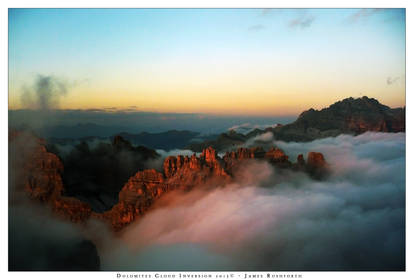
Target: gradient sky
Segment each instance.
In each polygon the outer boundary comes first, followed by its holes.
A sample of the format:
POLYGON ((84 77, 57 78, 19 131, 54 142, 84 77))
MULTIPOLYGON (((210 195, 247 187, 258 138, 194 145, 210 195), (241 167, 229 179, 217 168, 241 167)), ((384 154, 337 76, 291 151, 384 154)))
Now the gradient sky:
POLYGON ((293 115, 311 107, 319 109, 346 97, 359 97, 365 95, 376 98, 390 107, 405 106, 405 9, 374 10, 370 9, 182 9, 9 9, 9 108, 17 109, 22 107, 20 99, 24 88, 32 85, 37 75, 51 75, 70 83, 70 92, 60 100, 59 107, 63 109, 77 109, 136 106, 141 111, 261 115, 293 115))

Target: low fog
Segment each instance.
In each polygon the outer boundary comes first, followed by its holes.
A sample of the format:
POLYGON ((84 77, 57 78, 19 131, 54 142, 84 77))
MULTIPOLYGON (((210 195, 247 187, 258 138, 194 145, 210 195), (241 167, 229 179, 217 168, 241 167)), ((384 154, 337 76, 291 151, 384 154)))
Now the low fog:
MULTIPOLYGON (((103 223, 93 220, 81 227, 58 220, 46 213, 46 208, 33 210, 33 206, 25 202, 16 204, 13 199, 9 203, 9 257, 12 269, 70 269, 71 261, 75 261, 74 266, 79 269, 99 266, 103 270, 245 270, 405 270, 405 134, 366 133, 356 137, 345 135, 303 143, 274 142, 271 134, 263 134, 247 145, 279 146, 295 161, 298 154, 313 151, 323 152, 332 174, 324 181, 314 181, 304 173, 285 170, 276 170, 266 162, 256 162, 247 164, 236 173, 233 183, 220 188, 208 187, 188 192, 175 191, 163 196, 144 217, 129 225, 121 233, 114 235, 103 223)), ((179 150, 166 151, 156 150, 162 157, 184 153, 179 150)), ((18 190, 14 188, 16 172, 10 181, 11 192, 18 190)), ((157 159, 152 163, 157 166, 161 161, 157 159)), ((12 167, 19 162, 10 161, 12 167)))
POLYGON ((356 137, 346 135, 303 143, 273 142, 271 135, 262 135, 261 142, 266 145, 274 144, 286 151, 292 160, 300 153, 306 153, 313 150, 323 152, 331 170, 331 176, 324 181, 313 181, 305 174, 287 171, 276 171, 266 163, 249 164, 236 177, 236 182, 223 188, 208 191, 174 192, 163 197, 148 214, 133 224, 129 225, 117 241, 110 240, 98 246, 103 269, 110 270, 405 270, 405 134, 367 133, 356 137))
POLYGON ((9 240, 8 244, 9 248, 9 270, 14 271, 76 271, 95 270, 100 266, 98 253, 93 241, 86 237, 81 227, 58 219, 51 213, 49 208, 28 202, 24 204, 14 204, 9 207, 9 240))
POLYGON ((96 270, 100 265, 98 253, 95 245, 87 235, 80 226, 61 220, 54 215, 46 204, 29 199, 26 191, 24 178, 27 174, 23 171, 24 166, 31 157, 38 143, 32 135, 24 133, 14 141, 9 142, 9 147, 8 206, 8 262, 10 271, 46 271, 77 270, 96 270))

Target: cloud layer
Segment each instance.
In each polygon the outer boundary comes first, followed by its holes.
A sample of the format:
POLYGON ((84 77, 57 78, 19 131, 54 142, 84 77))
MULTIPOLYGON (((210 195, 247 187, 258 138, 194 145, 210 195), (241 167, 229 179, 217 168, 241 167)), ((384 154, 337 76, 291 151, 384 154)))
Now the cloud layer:
POLYGON ((292 156, 314 150, 323 152, 332 170, 332 175, 325 181, 315 182, 304 174, 287 171, 276 171, 266 163, 257 163, 247 166, 236 178, 236 182, 224 188, 207 191, 194 191, 187 193, 171 193, 161 200, 156 208, 126 230, 116 245, 106 244, 110 251, 100 248, 103 269, 143 270, 405 270, 405 134, 367 133, 356 137, 344 135, 305 143, 290 143, 267 141, 282 148, 292 156), (173 257, 173 265, 168 263, 173 257))

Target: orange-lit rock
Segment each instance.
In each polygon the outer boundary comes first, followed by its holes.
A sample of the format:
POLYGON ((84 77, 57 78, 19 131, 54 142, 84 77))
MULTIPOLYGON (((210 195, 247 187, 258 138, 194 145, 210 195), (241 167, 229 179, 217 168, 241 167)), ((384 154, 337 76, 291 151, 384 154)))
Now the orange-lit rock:
POLYGON ((287 168, 292 166, 291 162, 290 162, 288 157, 282 150, 278 148, 273 147, 268 151, 266 152, 265 157, 269 162, 277 166, 283 168, 287 168))
POLYGON ((223 157, 223 159, 225 163, 225 170, 230 173, 232 173, 240 164, 242 162, 245 160, 254 159, 260 159, 264 158, 265 154, 264 148, 260 147, 253 147, 251 148, 239 148, 235 151, 227 152, 226 153, 223 157))
POLYGON ((326 167, 326 162, 322 153, 316 152, 309 152, 308 155, 307 160, 307 164, 309 167, 316 168, 326 167))
MULTIPOLYGON (((240 148, 235 151, 227 152, 222 158, 218 157, 215 150, 211 147, 205 148, 198 158, 195 153, 191 156, 170 156, 165 159, 163 165, 163 173, 152 169, 140 170, 126 182, 119 193, 119 201, 112 209, 102 213, 93 212, 89 205, 75 198, 62 196, 64 189, 61 177, 64 167, 57 156, 47 151, 42 140, 29 135, 30 141, 23 137, 17 132, 11 132, 8 137, 11 143, 19 142, 18 147, 25 148, 24 142, 30 142, 29 148, 25 149, 23 160, 18 160, 11 165, 20 169, 18 179, 15 178, 16 182, 21 184, 27 196, 33 200, 37 200, 46 204, 59 216, 76 223, 83 223, 92 218, 100 219, 108 223, 115 232, 120 230, 150 210, 154 203, 165 194, 176 189, 187 191, 197 187, 219 187, 232 181, 233 172, 238 165, 249 160, 261 160, 270 162, 275 167, 289 167, 297 171, 306 171, 313 177, 318 179, 326 175, 327 167, 323 154, 316 152, 309 152, 306 164, 302 154, 297 157, 297 162, 293 165, 282 150, 274 147, 267 151, 260 147, 248 148, 240 148)), ((129 144, 121 139, 116 139, 119 144, 129 144)))
POLYGON ((287 162, 288 160, 288 158, 282 150, 278 148, 273 147, 268 151, 266 152, 265 157, 271 161, 272 162, 287 162))
POLYGON ((188 190, 194 187, 202 187, 210 183, 216 186, 230 181, 230 177, 223 168, 213 148, 207 148, 198 158, 194 153, 191 157, 185 156, 172 156, 165 158, 163 166, 164 174, 160 173, 153 169, 137 172, 134 176, 129 179, 120 192, 119 197, 119 202, 110 210, 96 217, 108 220, 115 231, 121 230, 124 227, 135 220, 148 211, 157 199, 167 192, 177 189, 188 190))
POLYGON ((208 147, 208 148, 203 150, 201 155, 200 158, 205 160, 204 161, 208 164, 213 165, 217 162, 217 157, 216 152, 212 147, 208 147))
POLYGON ((51 153, 47 152, 44 146, 40 145, 34 148, 32 156, 28 159, 24 168, 27 175, 25 178, 25 188, 30 195, 31 198, 47 202, 50 200, 54 200, 60 197, 63 187, 61 176, 63 169, 63 165, 57 156, 51 153))
POLYGON ((84 223, 90 218, 92 211, 89 205, 75 198, 69 197, 61 197, 52 201, 52 210, 59 215, 72 222, 79 223, 84 223))
POLYGON ((313 177, 317 179, 320 179, 327 175, 328 171, 328 166, 322 153, 316 152, 309 152, 308 155, 307 159, 306 168, 307 172, 313 177))
POLYGON ((73 222, 84 222, 91 216, 91 209, 89 205, 75 198, 63 197, 62 193, 64 189, 61 176, 64 169, 63 165, 59 158, 54 154, 47 151, 44 145, 44 140, 40 139, 29 133, 12 131, 9 135, 9 145, 13 146, 12 150, 16 150, 14 154, 10 154, 11 156, 22 157, 16 159, 22 159, 21 164, 17 163, 10 166, 14 168, 12 173, 20 176, 16 179, 14 179, 15 183, 10 190, 10 195, 14 195, 16 189, 23 188, 27 196, 32 200, 41 202, 50 207, 59 216, 73 222))
POLYGON ((94 214, 95 217, 107 220, 115 231, 122 229, 123 227, 132 222, 139 216, 145 213, 150 207, 154 203, 155 199, 159 197, 164 193, 168 191, 168 186, 165 182, 163 174, 153 169, 150 169, 138 172, 132 177, 128 181, 121 190, 119 194, 119 202, 110 210, 102 214, 94 214))
POLYGON ((138 172, 132 177, 128 181, 121 190, 119 194, 119 200, 127 202, 129 204, 134 204, 143 197, 148 198, 154 198, 167 191, 165 182, 163 174, 158 172, 154 169, 151 169, 138 172))

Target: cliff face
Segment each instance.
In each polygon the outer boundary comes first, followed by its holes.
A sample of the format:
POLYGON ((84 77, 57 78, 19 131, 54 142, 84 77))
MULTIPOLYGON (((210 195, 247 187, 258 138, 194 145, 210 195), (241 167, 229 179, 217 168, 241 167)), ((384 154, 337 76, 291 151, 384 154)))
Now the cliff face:
POLYGON ((296 163, 290 162, 287 155, 280 148, 272 148, 266 152, 263 148, 259 147, 249 148, 240 148, 235 151, 227 152, 222 159, 216 155, 216 151, 210 147, 203 151, 198 158, 194 153, 191 157, 179 155, 167 157, 164 161, 163 168, 164 174, 152 169, 137 172, 124 186, 119 194, 119 203, 110 210, 101 215, 94 214, 95 217, 104 219, 109 221, 115 231, 121 230, 121 229, 147 212, 158 198, 164 194, 176 189, 186 190, 190 190, 194 187, 200 187, 214 185, 214 187, 218 187, 232 181, 232 177, 237 167, 249 160, 261 160, 266 161, 278 168, 288 168, 293 170, 306 172, 312 177, 316 179, 321 179, 328 174, 328 165, 325 160, 323 154, 316 152, 309 152, 306 163, 302 154, 299 155, 296 163))
POLYGON ((146 169, 146 164, 152 160, 159 158, 159 155, 153 150, 142 146, 134 147, 131 143, 119 136, 115 136, 111 143, 101 142, 98 144, 89 146, 86 142, 82 142, 74 147, 70 152, 61 157, 65 168, 62 177, 65 188, 64 195, 80 198, 85 201, 97 212, 104 212, 112 208, 118 201, 118 195, 126 181, 138 171, 146 169))
POLYGON ((230 173, 242 162, 246 160, 251 159, 265 160, 277 167, 282 168, 287 168, 292 166, 292 164, 289 160, 288 156, 279 148, 273 147, 266 152, 262 147, 255 147, 251 148, 239 148, 235 151, 228 152, 224 155, 223 159, 225 163, 226 168, 230 173))
POLYGON ((59 198, 63 189, 61 174, 63 171, 63 165, 56 155, 49 153, 43 145, 39 144, 34 147, 33 153, 31 157, 27 158, 24 168, 27 172, 25 184, 25 189, 29 194, 32 199, 34 199, 48 202, 59 198))
POLYGON ((45 147, 45 142, 28 133, 10 131, 9 137, 9 270, 17 271, 32 270, 100 270, 100 260, 95 245, 90 241, 79 236, 68 235, 62 238, 53 234, 61 224, 52 222, 48 217, 38 213, 31 214, 33 209, 31 203, 45 205, 58 217, 68 221, 81 224, 90 218, 92 212, 89 205, 76 199, 62 196, 63 186, 61 175, 65 168, 57 156, 47 151, 45 147), (33 217, 46 218, 44 225, 41 220, 27 220, 27 215, 33 217), (29 257, 32 253, 36 253, 36 261, 29 257))
MULTIPOLYGON (((305 169, 311 177, 318 179, 321 179, 325 177, 328 173, 328 166, 322 153, 316 152, 309 152, 307 158, 305 169)), ((298 164, 299 162, 299 157, 298 159, 298 164)))
POLYGON ((61 176, 64 170, 64 166, 60 160, 55 154, 51 153, 46 150, 44 141, 28 133, 24 133, 12 131, 9 137, 9 144, 11 149, 10 175, 12 187, 9 192, 10 198, 10 203, 19 202, 22 197, 20 191, 22 188, 31 200, 41 202, 46 204, 61 217, 77 223, 81 223, 87 220, 90 216, 92 211, 89 205, 74 198, 62 196, 64 188, 61 176))
MULTIPOLYGON (((31 199, 46 203, 59 216, 73 222, 80 223, 86 222, 90 217, 106 221, 117 232, 147 212, 155 202, 164 194, 177 189, 188 191, 195 187, 217 187, 231 182, 235 169, 248 160, 262 160, 268 162, 276 167, 308 172, 313 178, 321 178, 327 167, 324 157, 321 153, 309 152, 306 164, 302 155, 298 156, 297 162, 293 164, 280 148, 272 148, 266 152, 262 147, 252 148, 240 148, 234 151, 228 152, 221 158, 217 155, 215 150, 211 147, 204 149, 199 158, 194 154, 190 156, 170 156, 165 159, 163 165, 163 173, 150 169, 136 172, 124 185, 118 194, 119 202, 109 210, 102 213, 94 212, 88 204, 76 198, 63 196, 64 188, 61 176, 64 171, 64 166, 57 156, 47 151, 42 140, 32 137, 33 145, 32 149, 25 155, 20 183, 22 183, 25 191, 31 199)), ((129 145, 121 138, 115 138, 117 145, 129 145)), ((9 136, 12 143, 19 140, 19 134, 9 136)), ((17 164, 12 166, 17 168, 17 164)))
POLYGON ((99 216, 95 214, 96 217, 108 220, 115 231, 120 230, 127 225, 144 214, 149 210, 156 200, 166 193, 176 189, 186 190, 190 190, 194 187, 201 187, 213 184, 216 186, 225 184, 230 181, 230 177, 224 169, 220 160, 217 156, 214 149, 208 147, 198 158, 195 154, 190 157, 180 155, 167 157, 164 161, 163 168, 164 174, 152 169, 137 172, 134 176, 130 178, 119 193, 119 203, 110 210, 99 216))
POLYGON ((214 178, 225 179, 230 178, 223 167, 223 161, 216 155, 216 151, 210 147, 203 150, 202 154, 198 158, 194 153, 191 157, 178 155, 177 157, 170 156, 166 158, 163 165, 165 175, 169 182, 173 184, 180 184, 186 187, 192 187, 192 185, 203 184, 209 179, 214 178))
POLYGON ((132 177, 128 181, 121 190, 119 194, 119 201, 112 209, 101 214, 94 214, 95 217, 108 221, 114 230, 117 231, 121 229, 133 221, 140 216, 143 215, 160 196, 170 190, 172 189, 166 182, 162 173, 157 172, 156 170, 151 169, 149 170, 139 171, 132 177))

